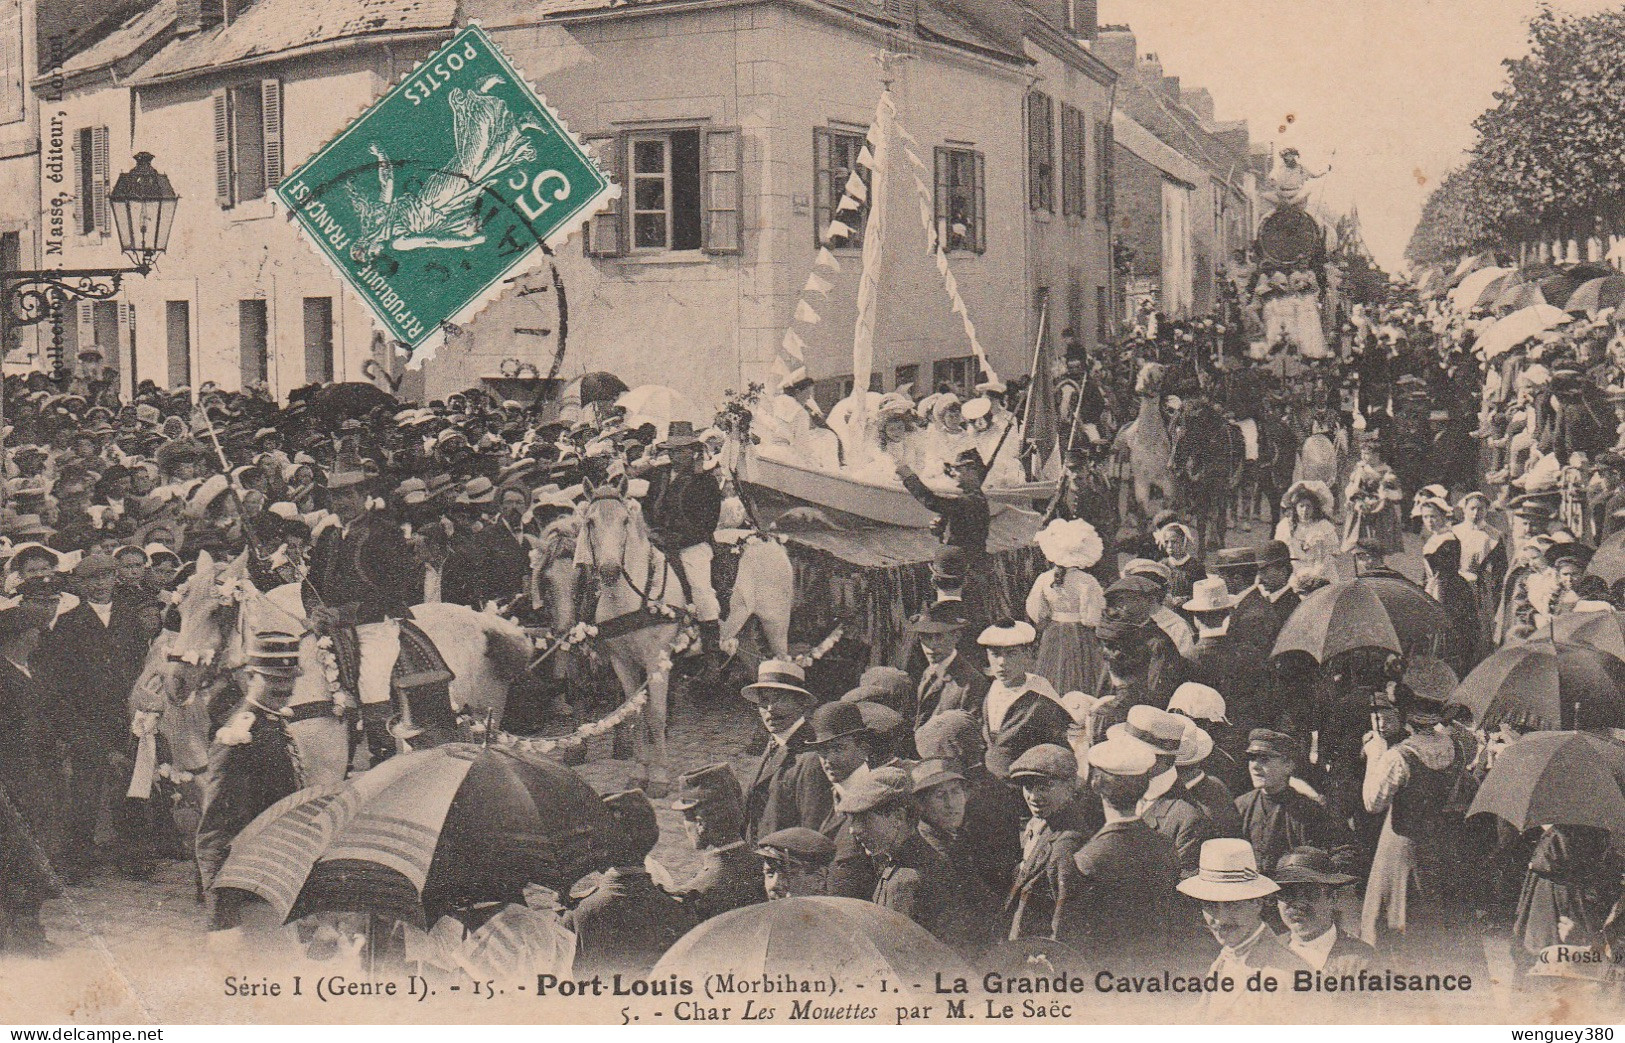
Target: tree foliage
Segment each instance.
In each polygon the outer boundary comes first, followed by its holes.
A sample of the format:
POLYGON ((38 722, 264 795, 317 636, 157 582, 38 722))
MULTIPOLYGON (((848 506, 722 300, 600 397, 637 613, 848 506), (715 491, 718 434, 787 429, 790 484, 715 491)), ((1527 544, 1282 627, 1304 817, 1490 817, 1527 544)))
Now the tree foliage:
POLYGON ((1478 137, 1465 164, 1445 177, 1429 196, 1406 254, 1417 265, 1446 261, 1479 248, 1526 239, 1538 234, 1586 235, 1625 230, 1625 8, 1583 16, 1560 14, 1545 6, 1529 21, 1529 54, 1504 62, 1508 78, 1495 96, 1496 104, 1474 122, 1478 137))

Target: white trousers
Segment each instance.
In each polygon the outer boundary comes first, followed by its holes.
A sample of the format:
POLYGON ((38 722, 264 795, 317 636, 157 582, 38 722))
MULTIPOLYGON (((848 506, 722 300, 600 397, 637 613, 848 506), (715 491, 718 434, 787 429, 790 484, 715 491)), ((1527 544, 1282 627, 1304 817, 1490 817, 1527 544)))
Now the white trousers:
POLYGON ((696 618, 703 622, 720 620, 720 604, 712 585, 711 568, 713 554, 709 542, 681 549, 678 558, 678 564, 689 584, 692 605, 696 618))
POLYGON ((390 701, 392 672, 400 651, 399 622, 395 620, 386 620, 378 623, 362 624, 356 627, 359 650, 359 697, 363 706, 384 703, 390 701))

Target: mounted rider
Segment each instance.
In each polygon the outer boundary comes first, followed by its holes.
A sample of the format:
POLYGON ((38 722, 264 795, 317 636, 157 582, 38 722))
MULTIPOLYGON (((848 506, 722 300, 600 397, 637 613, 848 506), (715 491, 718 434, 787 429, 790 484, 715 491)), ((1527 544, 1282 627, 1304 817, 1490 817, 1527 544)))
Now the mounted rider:
POLYGON ((649 490, 643 501, 652 540, 675 566, 699 627, 703 653, 714 660, 720 652, 720 604, 711 579, 712 543, 721 515, 722 493, 714 472, 702 469, 705 446, 689 421, 672 421, 667 437, 653 447, 667 457, 667 462, 655 464, 640 474, 649 481, 649 490))
POLYGON ((376 762, 394 750, 394 740, 388 729, 391 712, 391 678, 400 650, 400 620, 410 616, 409 606, 422 592, 414 572, 414 558, 398 524, 381 513, 367 511, 366 475, 360 472, 337 472, 328 481, 332 510, 341 523, 322 531, 310 553, 308 583, 304 591, 310 621, 317 631, 334 637, 336 645, 356 648, 357 688, 368 745, 376 762))

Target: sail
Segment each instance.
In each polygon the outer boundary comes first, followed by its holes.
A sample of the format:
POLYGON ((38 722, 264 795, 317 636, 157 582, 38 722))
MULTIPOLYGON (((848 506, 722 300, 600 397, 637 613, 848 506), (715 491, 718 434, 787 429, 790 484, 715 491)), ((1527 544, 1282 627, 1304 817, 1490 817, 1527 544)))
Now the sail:
MULTIPOLYGON (((895 108, 890 89, 882 93, 875 119, 868 136, 871 178, 869 190, 870 208, 864 232, 863 269, 860 279, 853 345, 853 430, 863 431, 867 418, 867 397, 864 393, 869 387, 874 361, 874 334, 879 302, 879 285, 883 270, 883 256, 887 231, 889 175, 888 152, 892 139, 895 108)), ((853 461, 861 466, 868 460, 853 461)))

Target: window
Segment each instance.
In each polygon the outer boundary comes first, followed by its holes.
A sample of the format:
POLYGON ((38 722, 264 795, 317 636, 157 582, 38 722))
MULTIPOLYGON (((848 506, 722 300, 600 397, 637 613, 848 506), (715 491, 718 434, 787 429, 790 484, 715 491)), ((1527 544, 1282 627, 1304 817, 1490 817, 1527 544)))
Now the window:
POLYGON ((1067 215, 1087 216, 1088 179, 1087 170, 1087 118, 1084 112, 1071 106, 1063 106, 1061 116, 1061 142, 1062 212, 1067 215))
POLYGON ((963 397, 974 388, 979 370, 973 355, 954 358, 935 360, 932 364, 932 391, 946 388, 963 397))
POLYGON ((939 236, 946 250, 981 253, 986 249, 985 214, 984 159, 982 153, 970 149, 938 147, 935 154, 936 198, 936 218, 939 236))
POLYGON ((1053 101, 1048 95, 1036 91, 1029 94, 1027 100, 1029 185, 1029 206, 1034 211, 1042 210, 1053 213, 1055 208, 1053 101))
POLYGON ((165 311, 167 339, 167 371, 168 387, 172 389, 191 385, 191 350, 190 303, 184 300, 166 301, 165 311))
POLYGON ((1111 310, 1106 287, 1097 285, 1095 292, 1096 319, 1098 343, 1104 345, 1110 342, 1110 324, 1111 310))
POLYGON ((333 331, 333 301, 331 297, 306 297, 303 302, 305 370, 306 384, 332 381, 334 372, 333 331))
POLYGON ((268 381, 268 323, 267 302, 263 299, 239 300, 239 356, 241 385, 246 389, 249 385, 268 381))
POLYGON ((612 257, 631 252, 646 254, 698 250, 714 254, 738 254, 742 248, 743 197, 741 139, 738 128, 699 128, 634 132, 586 138, 595 153, 606 160, 614 180, 624 186, 623 195, 592 221, 583 242, 588 256, 612 257))
MULTIPOLYGON (((868 188, 871 176, 870 171, 856 162, 866 143, 866 132, 852 132, 814 127, 815 171, 814 200, 814 236, 816 245, 826 245, 824 236, 830 222, 838 217, 836 209, 845 194, 845 187, 854 172, 868 188)), ((839 219, 854 229, 850 237, 832 239, 826 244, 834 248, 857 248, 863 245, 863 233, 869 213, 869 201, 866 194, 857 211, 847 210, 839 212, 839 219)))
POLYGON ((217 201, 224 208, 262 198, 281 180, 283 173, 283 134, 282 90, 280 80, 266 79, 215 91, 213 95, 213 135, 215 151, 215 182, 217 201))
POLYGON ((23 29, 24 25, 21 0, 0 0, 0 125, 20 121, 25 116, 24 64, 23 29))
POLYGON ((112 228, 107 200, 110 167, 108 128, 104 127, 83 127, 76 132, 73 144, 76 167, 75 226, 81 235, 108 235, 112 228))
POLYGON ((1102 219, 1110 221, 1114 204, 1113 192, 1114 142, 1114 132, 1110 119, 1097 121, 1095 134, 1097 153, 1095 176, 1096 210, 1102 219))
POLYGON ((907 385, 913 385, 919 380, 919 364, 904 364, 896 367, 894 374, 894 389, 901 389, 907 385))

